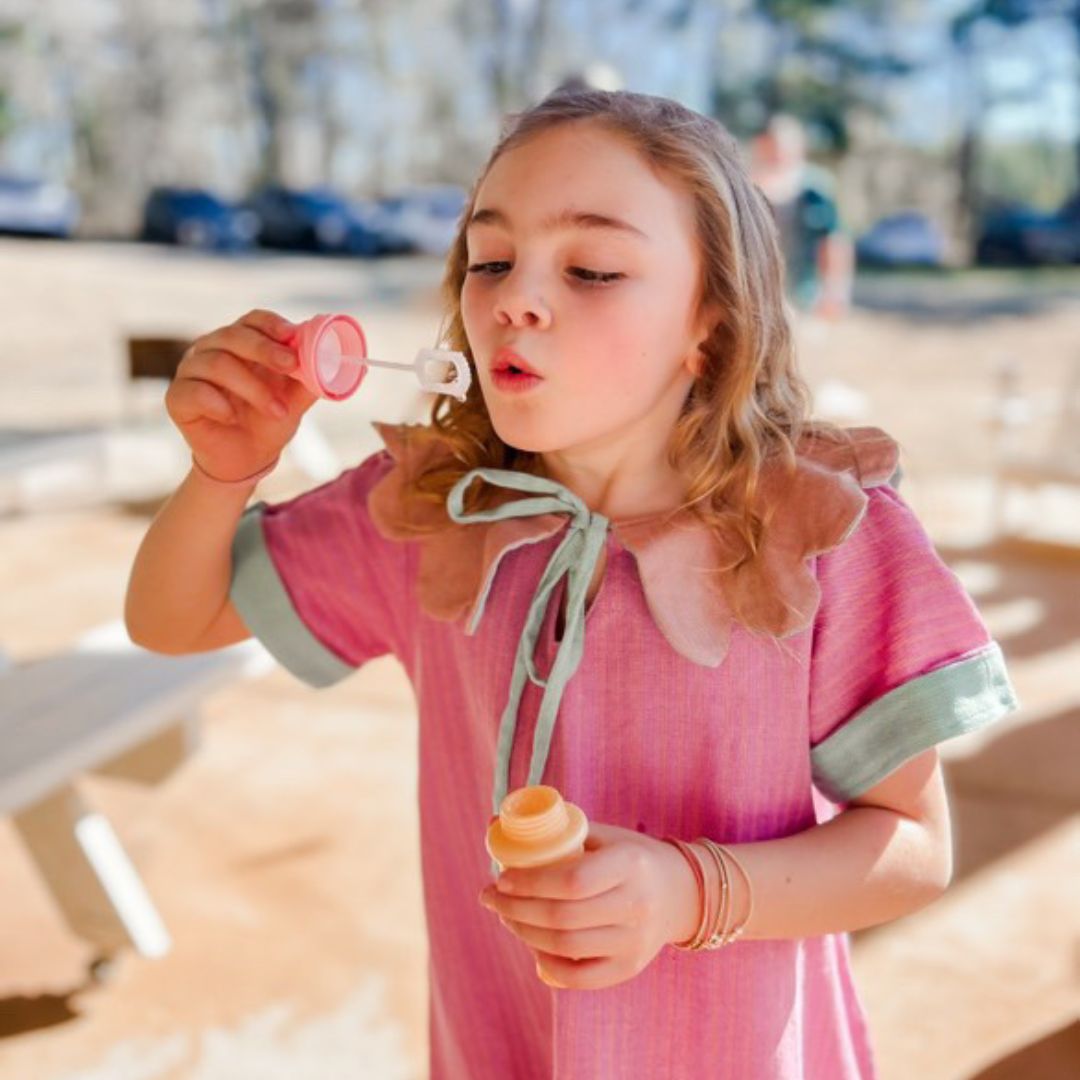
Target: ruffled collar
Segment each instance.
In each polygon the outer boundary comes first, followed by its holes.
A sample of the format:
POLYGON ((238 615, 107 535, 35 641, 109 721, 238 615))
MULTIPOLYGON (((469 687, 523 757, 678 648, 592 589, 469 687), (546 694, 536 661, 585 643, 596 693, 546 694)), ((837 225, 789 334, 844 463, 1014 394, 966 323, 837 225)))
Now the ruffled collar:
MULTIPOLYGON (((821 594, 807 559, 835 548, 858 526, 869 500, 864 490, 887 482, 897 473, 899 446, 877 427, 845 428, 845 442, 808 435, 799 446, 794 471, 767 464, 760 475, 755 509, 768 515, 765 541, 755 558, 730 571, 735 549, 731 538, 706 525, 692 509, 609 522, 612 534, 634 557, 645 597, 654 622, 675 651, 697 664, 718 667, 728 651, 735 610, 740 610, 739 623, 753 631, 784 638, 811 626, 821 594)), ((451 519, 445 505, 403 499, 404 485, 439 458, 454 460, 447 441, 428 425, 373 423, 395 463, 369 494, 368 508, 379 533, 391 539, 420 541, 418 600, 427 614, 449 622, 465 616, 474 625, 504 556, 516 548, 548 538, 568 526, 565 512, 461 524, 451 519)), ((520 497, 521 492, 503 491, 490 499, 495 506, 520 497)))

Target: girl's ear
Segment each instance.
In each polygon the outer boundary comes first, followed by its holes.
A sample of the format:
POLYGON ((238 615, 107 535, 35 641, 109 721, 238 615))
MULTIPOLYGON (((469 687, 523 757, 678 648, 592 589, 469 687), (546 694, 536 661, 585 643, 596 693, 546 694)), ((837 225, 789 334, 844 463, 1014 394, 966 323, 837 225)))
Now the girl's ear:
POLYGON ((701 375, 704 362, 706 358, 703 348, 704 344, 722 321, 722 313, 717 305, 712 304, 705 307, 699 317, 695 327, 695 338, 696 346, 693 354, 687 358, 687 368, 695 378, 701 375))

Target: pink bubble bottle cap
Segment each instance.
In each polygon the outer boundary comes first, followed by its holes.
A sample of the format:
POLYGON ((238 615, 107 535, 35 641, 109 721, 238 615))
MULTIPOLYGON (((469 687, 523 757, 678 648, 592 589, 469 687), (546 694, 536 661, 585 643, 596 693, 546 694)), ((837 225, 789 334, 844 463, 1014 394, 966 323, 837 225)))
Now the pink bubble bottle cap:
POLYGON ((425 391, 450 394, 463 401, 471 381, 471 370, 463 353, 450 350, 421 348, 411 365, 368 358, 366 339, 360 324, 350 316, 342 314, 318 315, 300 324, 289 343, 297 350, 299 363, 296 371, 291 374, 300 381, 315 395, 333 400, 345 400, 358 389, 370 365, 412 371, 425 391), (448 382, 447 377, 452 369, 455 378, 448 382))
POLYGON ((489 825, 486 838, 487 852, 503 867, 534 867, 572 859, 583 853, 588 830, 588 822, 583 810, 565 800, 557 789, 548 785, 535 785, 519 788, 507 794, 501 804, 499 814, 489 825))

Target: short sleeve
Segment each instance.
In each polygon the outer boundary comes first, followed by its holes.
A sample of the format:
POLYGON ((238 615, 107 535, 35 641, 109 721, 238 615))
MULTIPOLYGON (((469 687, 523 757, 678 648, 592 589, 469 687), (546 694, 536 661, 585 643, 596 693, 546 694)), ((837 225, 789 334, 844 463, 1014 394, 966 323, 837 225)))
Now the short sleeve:
POLYGON ((378 532, 369 515, 367 498, 371 489, 394 464, 385 449, 327 483, 280 504, 255 503, 243 513, 233 540, 230 598, 246 625, 286 669, 315 688, 336 683, 371 659, 392 653, 406 663, 411 644, 410 579, 412 560, 409 543, 387 539, 378 532))
POLYGON ((817 557, 816 569, 821 597, 814 625, 810 682, 810 737, 814 786, 835 802, 844 803, 862 794, 912 757, 947 739, 984 727, 1019 707, 998 644, 993 640, 965 588, 940 557, 916 516, 893 487, 883 485, 867 489, 868 505, 861 521, 844 543, 817 557))

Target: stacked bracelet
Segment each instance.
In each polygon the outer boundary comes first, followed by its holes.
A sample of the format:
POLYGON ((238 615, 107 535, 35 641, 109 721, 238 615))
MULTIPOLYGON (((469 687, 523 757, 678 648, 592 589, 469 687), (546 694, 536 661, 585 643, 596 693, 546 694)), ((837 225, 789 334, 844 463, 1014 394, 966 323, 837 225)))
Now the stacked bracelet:
POLYGON ((746 883, 749 901, 747 914, 740 926, 729 928, 727 917, 722 921, 718 918, 709 937, 702 947, 708 950, 720 948, 735 941, 742 935, 753 913, 753 894, 751 882, 744 868, 729 850, 706 837, 699 837, 698 841, 702 843, 712 856, 717 865, 722 881, 721 889, 724 894, 731 896, 728 860, 738 868, 746 883))
POLYGON ((710 891, 707 884, 707 877, 703 863, 694 848, 680 839, 673 837, 663 837, 664 841, 678 848, 690 865, 695 877, 701 909, 697 930, 686 942, 674 943, 676 948, 692 951, 697 950, 704 939, 709 920, 707 902, 710 891))
POLYGON ((674 837, 664 837, 663 840, 677 847, 690 865, 698 885, 701 908, 698 928, 687 941, 672 943, 675 948, 686 951, 716 950, 737 940, 745 930, 753 913, 753 894, 751 881, 745 869, 728 849, 705 837, 697 837, 716 865, 719 878, 719 896, 714 904, 714 889, 696 847, 674 837), (730 927, 733 906, 731 880, 728 864, 729 860, 737 866, 746 883, 749 900, 747 916, 738 927, 730 927))

